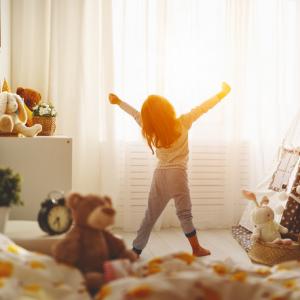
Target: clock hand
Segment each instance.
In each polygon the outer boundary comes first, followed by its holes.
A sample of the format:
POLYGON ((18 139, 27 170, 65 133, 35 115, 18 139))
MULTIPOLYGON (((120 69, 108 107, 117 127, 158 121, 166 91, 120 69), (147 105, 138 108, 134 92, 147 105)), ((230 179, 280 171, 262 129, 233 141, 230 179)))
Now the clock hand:
POLYGON ((61 226, 60 218, 59 217, 57 222, 58 224, 58 228, 62 227, 61 226))
POLYGON ((57 216, 53 224, 58 224, 58 227, 60 227, 60 218, 58 217, 57 216))

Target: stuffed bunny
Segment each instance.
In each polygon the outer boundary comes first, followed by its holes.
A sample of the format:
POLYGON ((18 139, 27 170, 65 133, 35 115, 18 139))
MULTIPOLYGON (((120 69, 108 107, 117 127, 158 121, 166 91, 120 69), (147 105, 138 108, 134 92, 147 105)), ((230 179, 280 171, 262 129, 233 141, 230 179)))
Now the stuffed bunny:
POLYGON ((11 117, 7 113, 6 115, 7 97, 5 93, 0 93, 0 131, 5 132, 5 133, 12 132, 13 128, 13 121, 11 117))
POLYGON ((13 132, 16 133, 20 133, 27 137, 31 137, 37 135, 42 130, 42 126, 39 124, 35 124, 34 126, 28 127, 25 124, 27 120, 27 116, 26 112, 22 98, 18 95, 14 93, 6 92, 2 92, 0 95, 0 131, 7 133, 13 132))
POLYGON ((265 242, 270 242, 278 244, 290 244, 293 242, 289 239, 282 239, 280 233, 286 234, 288 231, 288 229, 277 223, 274 219, 274 211, 268 206, 269 200, 265 195, 259 205, 256 199, 256 195, 252 192, 244 190, 243 195, 249 200, 254 202, 256 206, 253 210, 251 216, 255 228, 250 239, 254 242, 258 240, 261 240, 265 242))

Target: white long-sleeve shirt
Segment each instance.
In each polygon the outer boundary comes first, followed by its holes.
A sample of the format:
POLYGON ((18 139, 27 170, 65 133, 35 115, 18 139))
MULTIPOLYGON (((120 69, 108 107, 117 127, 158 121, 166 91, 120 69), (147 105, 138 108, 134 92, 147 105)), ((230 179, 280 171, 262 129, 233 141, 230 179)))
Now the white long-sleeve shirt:
MULTIPOLYGON (((178 139, 173 142, 168 148, 156 148, 156 155, 158 159, 158 163, 157 168, 161 169, 178 168, 182 168, 186 170, 189 156, 188 132, 194 122, 205 113, 219 102, 222 100, 217 96, 215 96, 196 107, 186 114, 184 114, 179 117, 179 121, 181 125, 181 134, 178 139)), ((138 124, 142 126, 141 113, 135 109, 125 102, 121 101, 119 106, 126 112, 133 117, 138 124)))

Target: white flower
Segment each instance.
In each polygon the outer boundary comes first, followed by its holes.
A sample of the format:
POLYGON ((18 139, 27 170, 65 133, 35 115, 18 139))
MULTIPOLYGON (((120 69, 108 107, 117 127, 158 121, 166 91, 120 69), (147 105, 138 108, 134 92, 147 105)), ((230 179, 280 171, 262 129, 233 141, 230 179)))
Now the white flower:
POLYGON ((50 106, 46 103, 41 103, 40 106, 46 108, 48 108, 50 106))
POLYGON ((38 116, 52 116, 52 117, 56 116, 57 113, 53 105, 45 102, 41 102, 36 106, 34 108, 34 114, 38 116))
POLYGON ((40 107, 39 109, 39 113, 41 116, 46 115, 49 113, 49 109, 44 107, 40 107))

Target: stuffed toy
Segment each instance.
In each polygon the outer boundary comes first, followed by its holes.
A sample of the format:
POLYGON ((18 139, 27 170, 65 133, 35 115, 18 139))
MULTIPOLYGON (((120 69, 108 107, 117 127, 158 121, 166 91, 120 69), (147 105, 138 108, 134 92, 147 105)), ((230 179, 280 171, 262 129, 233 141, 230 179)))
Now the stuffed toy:
POLYGON ((12 132, 14 126, 12 117, 6 113, 7 98, 4 93, 0 93, 0 132, 8 133, 12 132))
POLYGON ((65 263, 79 268, 84 275, 86 280, 86 286, 92 293, 99 289, 104 282, 103 268, 105 262, 115 259, 128 259, 133 262, 138 258, 133 251, 127 250, 123 241, 115 236, 106 229, 114 223, 115 210, 112 207, 111 198, 92 195, 83 196, 77 193, 72 193, 67 199, 67 206, 71 209, 74 223, 72 229, 68 232, 64 238, 55 244, 52 250, 54 258, 59 262, 65 263))
POLYGON ((24 99, 26 112, 27 112, 27 120, 26 124, 27 126, 31 126, 33 125, 32 120, 33 113, 32 113, 34 108, 41 100, 41 95, 38 91, 28 88, 26 88, 18 87, 16 92, 20 97, 24 99))
POLYGON ((2 92, 7 91, 7 92, 11 92, 9 85, 6 79, 4 79, 2 87, 2 92))
POLYGON ((23 98, 25 103, 30 110, 33 111, 33 109, 41 100, 41 95, 38 91, 28 88, 26 88, 18 87, 16 93, 22 98, 23 98))
POLYGON ((39 124, 33 125, 35 126, 27 127, 25 124, 27 120, 27 114, 24 105, 24 103, 20 96, 14 93, 6 92, 2 92, 0 95, 0 131, 7 133, 19 133, 23 135, 28 137, 32 137, 38 134, 42 130, 42 126, 39 124))
MULTIPOLYGON (((0 132, 8 133, 12 132, 13 128, 13 123, 12 118, 8 115, 5 114, 6 108, 7 99, 4 97, 0 97, 0 132)), ((10 88, 6 79, 4 79, 2 87, 2 92, 10 92, 10 88)))
POLYGON ((269 242, 279 244, 291 244, 293 240, 287 239, 281 239, 281 233, 284 234, 288 233, 288 229, 281 225, 277 223, 274 219, 274 212, 271 207, 267 206, 269 202, 269 200, 265 195, 259 204, 258 204, 255 193, 249 191, 243 190, 243 195, 249 200, 253 201, 256 206, 253 210, 251 216, 254 227, 255 228, 250 239, 254 242, 261 240, 265 242, 269 242))

